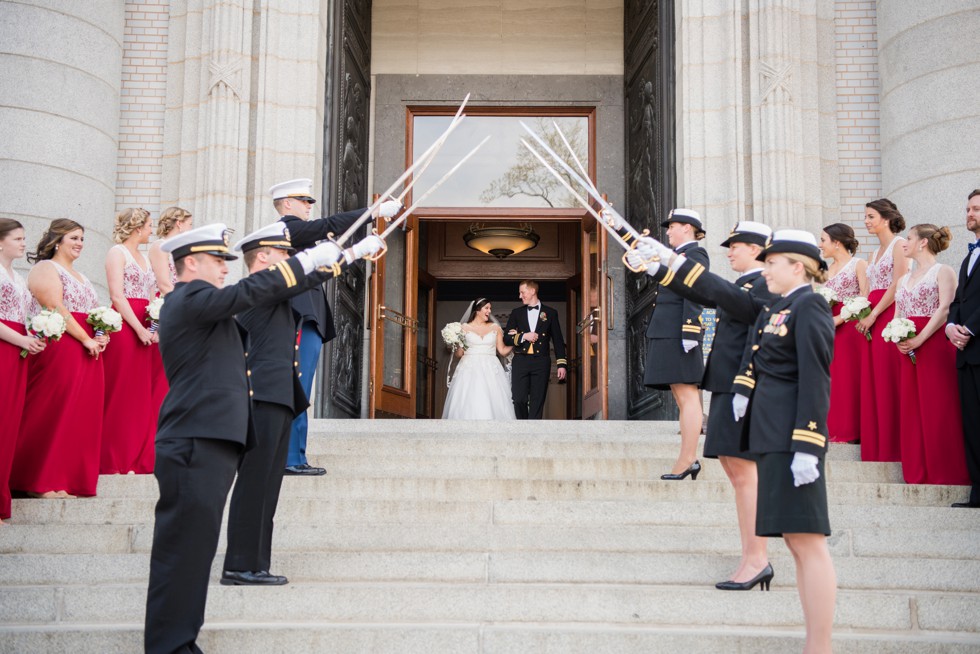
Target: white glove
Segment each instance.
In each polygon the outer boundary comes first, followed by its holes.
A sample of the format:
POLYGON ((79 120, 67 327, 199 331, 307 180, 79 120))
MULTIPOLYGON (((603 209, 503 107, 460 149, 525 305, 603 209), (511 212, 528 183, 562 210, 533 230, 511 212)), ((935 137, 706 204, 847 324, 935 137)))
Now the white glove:
POLYGON ((623 225, 622 217, 618 215, 619 214, 609 208, 605 208, 600 211, 600 215, 607 224, 615 230, 620 230, 623 225))
POLYGON ((350 254, 350 258, 349 262, 362 258, 372 256, 384 249, 384 241, 377 235, 371 234, 352 246, 348 251, 350 254))
POLYGON ((378 216, 385 218, 391 218, 398 214, 402 210, 403 206, 398 200, 388 200, 381 203, 378 209, 378 216))
POLYGON ((637 248, 641 255, 647 260, 658 257, 665 263, 675 254, 673 250, 653 238, 648 236, 639 237, 637 248))
POLYGON ((745 414, 747 410, 749 399, 748 397, 741 394, 735 394, 732 401, 732 406, 734 418, 737 423, 745 414))
POLYGON ((646 263, 641 255, 635 250, 630 250, 626 255, 627 262, 635 269, 641 269, 645 266, 645 273, 652 276, 659 270, 660 264, 657 262, 646 263))
POLYGON ((333 242, 326 241, 309 249, 297 256, 306 255, 312 263, 314 268, 329 267, 340 261, 343 255, 341 248, 333 242))
POLYGON ((819 478, 820 474, 818 468, 818 457, 814 455, 802 452, 795 452, 791 465, 791 469, 794 479, 794 486, 797 487, 814 482, 819 478))
POLYGON ((694 349, 698 344, 699 342, 695 340, 682 339, 682 346, 685 353, 687 353, 694 349))

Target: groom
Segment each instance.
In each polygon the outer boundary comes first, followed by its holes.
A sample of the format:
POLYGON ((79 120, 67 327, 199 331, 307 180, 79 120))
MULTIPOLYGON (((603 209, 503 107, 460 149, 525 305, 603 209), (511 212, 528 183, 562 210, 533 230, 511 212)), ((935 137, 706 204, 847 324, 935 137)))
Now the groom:
POLYGON ((512 368, 512 395, 517 419, 541 419, 550 375, 551 364, 550 343, 554 344, 558 367, 557 377, 560 381, 566 378, 567 364, 565 357, 565 345, 561 332, 557 309, 541 305, 538 296, 539 285, 536 281, 526 280, 519 285, 519 296, 524 306, 512 311, 505 328, 507 342, 515 347, 512 368))

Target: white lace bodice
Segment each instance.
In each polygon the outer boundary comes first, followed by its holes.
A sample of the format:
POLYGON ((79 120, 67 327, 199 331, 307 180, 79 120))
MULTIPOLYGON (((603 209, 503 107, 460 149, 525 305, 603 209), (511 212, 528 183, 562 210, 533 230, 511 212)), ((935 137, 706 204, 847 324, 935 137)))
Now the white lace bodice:
POLYGON ((0 265, 0 319, 23 324, 26 319, 26 313, 30 295, 24 280, 15 269, 12 278, 4 267, 0 265))
POLYGON ((496 355, 496 349, 497 337, 496 330, 493 330, 481 337, 473 331, 464 330, 464 336, 467 346, 464 356, 479 355, 496 355))
POLYGON ((860 294, 860 288, 856 271, 858 259, 852 256, 852 259, 836 274, 827 281, 825 285, 833 290, 841 304, 860 294))
POLYGON ((122 245, 116 245, 115 248, 120 248, 123 252, 126 260, 123 272, 123 291, 126 298, 136 298, 149 299, 155 294, 156 286, 153 272, 144 254, 140 253, 145 269, 139 265, 128 248, 122 245))
POLYGON ((904 242, 905 238, 895 237, 889 245, 879 257, 873 257, 867 268, 867 274, 870 291, 887 289, 891 285, 894 269, 894 261, 893 252, 896 246, 900 241, 904 242))
MULTIPOLYGON (((95 289, 87 277, 80 273, 82 281, 77 279, 63 267, 51 260, 51 265, 55 266, 61 281, 63 289, 63 304, 69 312, 78 313, 86 313, 98 305, 98 299, 95 289)), ((32 296, 29 304, 28 313, 35 316, 41 308, 36 298, 32 296)), ((45 265, 43 261, 37 265, 45 265)))
POLYGON ((910 286, 911 272, 905 274, 897 285, 895 302, 896 306, 895 317, 930 317, 939 309, 940 301, 937 277, 941 264, 936 263, 919 278, 916 283, 910 286))

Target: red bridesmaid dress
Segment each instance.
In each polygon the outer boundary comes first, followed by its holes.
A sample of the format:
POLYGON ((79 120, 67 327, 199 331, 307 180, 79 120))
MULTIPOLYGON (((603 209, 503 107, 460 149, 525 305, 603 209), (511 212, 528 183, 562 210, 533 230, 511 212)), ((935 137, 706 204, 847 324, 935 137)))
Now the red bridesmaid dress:
MULTIPOLYGON (((835 330, 834 353, 830 368, 830 402, 827 423, 831 442, 846 442, 861 439, 861 367, 867 344, 865 337, 855 328, 856 322, 842 322, 835 330)), ((856 270, 858 261, 854 256, 850 261, 833 277, 826 282, 825 286, 832 289, 840 301, 831 308, 835 317, 840 313, 843 303, 861 294, 856 270)))
MULTIPOLYGON (((58 341, 49 343, 43 352, 29 358, 27 390, 10 483, 12 489, 38 493, 63 490, 77 496, 95 496, 98 480, 104 394, 103 359, 90 356, 80 342, 66 332, 58 341)), ((85 276, 81 282, 56 262, 41 262, 36 265, 55 265, 63 286, 63 304, 87 333, 94 336, 91 326, 86 323, 87 313, 98 305, 95 289, 85 276)), ((32 316, 41 309, 33 298, 27 311, 32 316)))
MULTIPOLYGON (((20 348, 0 339, 0 406, 4 407, 3 416, 0 420, 0 520, 11 517, 11 498, 9 482, 27 385, 28 359, 20 357, 20 348)), ((14 270, 12 278, 6 269, 0 266, 0 322, 21 334, 26 334, 25 323, 29 293, 22 277, 14 270)))
MULTIPOLYGON (((155 415, 152 409, 152 355, 151 346, 144 345, 129 324, 123 321, 122 330, 112 335, 111 342, 102 355, 105 374, 105 399, 102 432, 100 474, 124 474, 132 471, 141 474, 153 473, 154 454, 155 415)), ((153 273, 145 256, 142 268, 124 245, 115 245, 124 252, 123 290, 128 303, 138 319, 144 321, 153 283, 153 273)))
MULTIPOLYGON (((903 356, 892 343, 886 343, 881 337, 882 330, 894 316, 894 303, 878 316, 871 330, 873 336, 869 347, 866 343, 861 372, 862 395, 861 400, 861 458, 865 461, 883 461, 896 462, 901 460, 899 400, 899 378, 903 356)), ((898 244, 905 239, 896 236, 882 254, 869 263, 867 270, 870 292, 868 298, 873 308, 879 302, 892 282, 894 266, 893 254, 898 244)))
MULTIPOLYGON (((970 484, 966 461, 956 365, 956 348, 947 340, 942 326, 915 351, 916 365, 906 356, 902 355, 900 376, 902 416, 901 429, 901 457, 904 480, 908 483, 963 485, 970 484)), ((937 277, 941 264, 936 263, 913 285, 909 287, 910 275, 906 274, 899 282, 896 292, 896 314, 913 320, 918 334, 940 308, 937 277)))

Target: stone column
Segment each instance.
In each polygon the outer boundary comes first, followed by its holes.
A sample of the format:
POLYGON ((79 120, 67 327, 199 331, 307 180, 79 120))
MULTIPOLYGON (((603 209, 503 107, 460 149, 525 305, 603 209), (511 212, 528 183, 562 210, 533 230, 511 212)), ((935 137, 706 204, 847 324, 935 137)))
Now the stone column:
POLYGON ((899 206, 909 226, 922 222, 951 225, 954 236, 954 251, 946 257, 947 263, 956 264, 965 256, 964 210, 969 192, 980 186, 980 158, 977 147, 977 136, 980 132, 980 107, 976 98, 980 72, 980 62, 974 37, 980 30, 980 8, 974 0, 947 0, 943 2, 911 3, 889 0, 879 0, 878 9, 882 174, 882 192, 899 206))
MULTIPOLYGON (((77 265, 104 293, 104 255, 110 244, 112 218, 114 214, 124 16, 124 2, 95 3, 51 0, 33 5, 16 2, 0 2, 0 98, 0 173, 4 190, 0 197, 0 215, 25 223, 30 251, 52 218, 68 217, 86 226, 86 249, 77 265)), ((23 269, 27 265, 21 260, 16 267, 23 269)))

